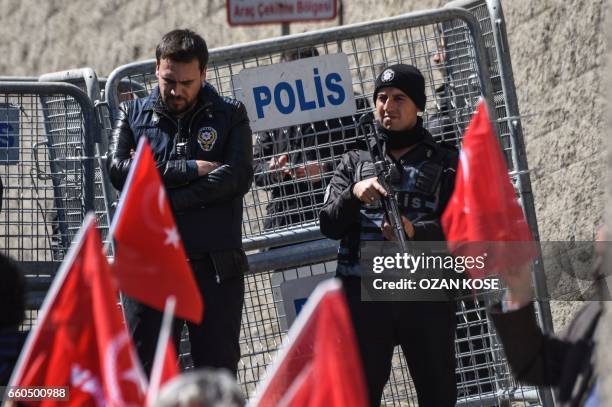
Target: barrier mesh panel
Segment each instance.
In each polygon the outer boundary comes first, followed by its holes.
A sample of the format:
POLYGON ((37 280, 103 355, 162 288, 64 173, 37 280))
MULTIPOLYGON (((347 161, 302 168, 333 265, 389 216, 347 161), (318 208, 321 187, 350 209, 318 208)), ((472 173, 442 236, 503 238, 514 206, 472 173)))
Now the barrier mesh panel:
MULTIPOLYGON (((389 24, 373 24, 365 30, 354 30, 348 27, 267 41, 257 46, 239 46, 211 51, 207 79, 223 96, 236 97, 241 91, 236 77, 242 69, 281 63, 290 53, 299 57, 340 53, 347 54, 356 100, 357 114, 353 116, 271 130, 254 134, 255 182, 244 199, 243 238, 248 239, 268 236, 294 228, 298 231, 317 222, 317 212, 323 202, 324 192, 343 152, 353 147, 360 136, 354 129, 359 116, 373 108, 372 95, 375 79, 385 66, 397 63, 415 64, 426 77, 427 106, 423 116, 425 125, 438 141, 444 141, 459 146, 466 126, 483 91, 478 69, 487 62, 476 58, 475 43, 464 20, 432 13, 429 18, 417 20, 410 15, 393 19, 389 24), (315 175, 305 172, 305 165, 313 163, 318 170, 315 175)), ((317 275, 334 272, 333 264, 315 264, 248 275, 241 339, 242 359, 239 369, 239 378, 247 395, 251 396, 266 367, 270 363, 291 322, 287 310, 292 304, 283 291, 295 280, 306 286, 317 275)), ((506 401, 538 400, 532 388, 522 388, 514 382, 485 313, 485 306, 496 293, 484 293, 477 298, 458 302, 456 351, 459 405, 498 405, 506 401)), ((155 63, 151 60, 138 67, 131 65, 115 71, 115 79, 106 93, 109 100, 127 100, 144 97, 156 86, 155 63)), ((383 397, 384 405, 417 405, 415 390, 401 351, 398 347, 394 355, 391 376, 383 397)), ((483 40, 493 63, 489 79, 495 94, 489 95, 496 106, 498 117, 507 117, 501 92, 489 17, 484 3, 474 10, 483 30, 483 40)), ((512 146, 503 120, 498 120, 500 142, 512 171, 512 146)), ((295 260, 304 265, 304 258, 295 260)))

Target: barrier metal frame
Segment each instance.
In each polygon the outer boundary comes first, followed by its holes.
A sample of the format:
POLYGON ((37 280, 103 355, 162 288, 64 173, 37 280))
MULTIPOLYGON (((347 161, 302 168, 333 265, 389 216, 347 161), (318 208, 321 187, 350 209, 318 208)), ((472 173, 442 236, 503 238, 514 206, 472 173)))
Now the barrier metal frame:
MULTIPOLYGON (((230 63, 239 61, 245 56, 252 58, 266 58, 272 53, 276 54, 285 49, 304 48, 336 41, 340 52, 342 48, 342 41, 387 33, 399 30, 413 28, 455 20, 459 20, 466 25, 470 35, 470 52, 474 52, 475 67, 479 82, 480 89, 488 106, 492 121, 498 125, 489 68, 490 63, 478 21, 471 12, 462 8, 448 7, 442 9, 405 14, 400 16, 314 32, 264 40, 245 44, 214 49, 210 51, 209 69, 215 69, 219 64, 230 63)), ((245 249, 250 250, 264 249, 284 244, 301 243, 293 248, 284 248, 285 257, 280 255, 278 250, 258 253, 249 255, 249 261, 252 266, 250 276, 255 276, 260 272, 291 266, 295 267, 335 258, 337 243, 322 238, 315 223, 311 226, 282 230, 249 237, 243 240, 245 249), (305 250, 308 244, 318 250, 315 256, 305 250)), ((151 75, 155 68, 156 61, 153 59, 117 67, 109 76, 104 93, 112 115, 118 108, 118 84, 133 75, 151 75)), ((489 405, 490 401, 477 397, 472 399, 466 398, 460 400, 460 405, 489 405)), ((505 395, 495 395, 495 397, 510 397, 515 393, 515 389, 507 389, 505 395)), ((232 93, 237 90, 232 82, 232 93)), ((528 218, 531 225, 535 219, 528 218)), ((230 73, 232 77, 237 73, 230 73)))
MULTIPOLYGON (((453 20, 461 20, 466 24, 470 32, 474 47, 475 60, 481 62, 476 66, 483 97, 488 105, 492 121, 496 124, 495 109, 493 109, 492 88, 489 79, 489 64, 485 47, 480 35, 480 27, 473 15, 466 10, 459 8, 444 8, 435 10, 429 10, 405 14, 390 18, 377 20, 307 33, 291 35, 232 46, 218 48, 210 50, 208 69, 212 69, 219 65, 235 61, 240 57, 247 55, 251 58, 264 57, 272 52, 276 53, 283 49, 291 49, 310 46, 322 42, 328 42, 331 37, 340 44, 341 41, 404 29, 415 28, 428 24, 436 23, 453 20)), ((156 59, 150 59, 144 61, 127 64, 119 67, 112 71, 107 80, 104 94, 112 116, 118 109, 119 101, 117 88, 121 82, 125 82, 127 77, 138 74, 149 74, 155 71, 156 59)), ((262 249, 272 246, 271 241, 264 236, 258 236, 254 238, 246 238, 245 243, 249 243, 249 250, 262 249)), ((321 234, 309 238, 323 238, 321 234)), ((296 229, 297 234, 302 233, 296 229)))
MULTIPOLYGON (((97 201, 100 198, 96 196, 96 206, 97 208, 96 215, 98 226, 103 232, 103 241, 106 241, 106 237, 114 210, 113 204, 117 198, 116 193, 110 182, 106 162, 106 153, 109 147, 109 135, 103 130, 111 125, 106 123, 107 119, 101 111, 101 105, 102 97, 100 89, 100 81, 95 71, 92 68, 86 67, 84 68, 76 69, 44 74, 37 79, 41 82, 60 82, 71 83, 77 86, 86 93, 94 107, 99 126, 99 130, 94 136, 97 164, 96 170, 100 172, 94 184, 99 185, 102 196, 102 206, 97 201)), ((114 245, 112 241, 108 242, 109 250, 114 250, 114 245)))
MULTIPOLYGON (((515 188, 519 191, 522 206, 533 236, 536 241, 541 241, 538 227, 529 167, 527 161, 521 118, 515 85, 505 20, 501 0, 456 0, 448 3, 445 7, 461 7, 475 14, 476 10, 487 13, 491 27, 490 31, 494 42, 497 66, 500 78, 501 92, 503 96, 506 114, 498 118, 500 122, 505 121, 507 125, 511 142, 513 147, 511 150, 514 167, 510 174, 514 180, 515 188)), ((535 303, 538 320, 544 332, 554 333, 552 316, 543 261, 541 256, 534 261, 533 273, 534 287, 536 295, 535 303)), ((545 406, 554 405, 554 398, 550 388, 540 388, 545 406)), ((482 30, 486 30, 483 23, 482 30)))
MULTIPOLYGON (((82 157, 84 172, 84 185, 93 185, 94 177, 93 171, 94 145, 94 135, 99 132, 98 122, 95 118, 95 113, 93 105, 87 96, 75 85, 50 82, 16 82, 8 81, 4 82, 0 81, 0 94, 27 94, 43 96, 50 96, 61 94, 72 97, 80 105, 84 123, 84 138, 83 142, 84 150, 84 157, 82 157)), ((92 187, 84 189, 83 202, 85 213, 89 211, 93 211, 94 205, 94 196, 92 187)))
MULTIPOLYGON (((486 63, 477 65, 480 83, 483 88, 483 95, 491 108, 493 106, 491 97, 492 90, 489 78, 489 66, 484 45, 481 39, 479 23, 470 12, 461 8, 448 7, 443 9, 431 10, 409 13, 390 18, 376 20, 344 26, 340 28, 330 28, 308 33, 298 34, 252 42, 238 45, 216 48, 209 52, 209 67, 215 65, 231 62, 244 55, 252 57, 265 56, 272 52, 278 52, 278 49, 307 47, 320 42, 328 42, 331 35, 337 41, 345 40, 402 29, 412 28, 432 23, 432 19, 438 22, 455 19, 463 20, 471 33, 475 48, 476 60, 486 63)), ((154 72, 156 63, 155 58, 145 61, 127 64, 117 68, 109 75, 105 89, 106 100, 112 113, 116 112, 118 108, 117 85, 125 77, 135 73, 154 72)), ((490 109, 492 115, 495 109, 490 109)))
MULTIPOLYGON (((0 95, 12 97, 19 97, 26 96, 34 98, 63 96, 72 98, 79 105, 82 122, 82 141, 83 149, 81 157, 70 157, 71 161, 75 159, 80 160, 83 170, 82 174, 84 190, 82 191, 82 215, 94 210, 94 139, 99 130, 98 122, 95 117, 95 111, 92 103, 85 93, 75 85, 65 83, 47 82, 39 82, 29 77, 27 81, 0 81, 0 95)), ((40 261, 21 261, 20 257, 16 259, 20 268, 28 278, 26 279, 28 286, 28 306, 32 309, 31 313, 35 315, 35 311, 42 303, 44 293, 47 289, 61 262, 60 260, 40 261)), ((35 316, 27 318, 24 328, 34 323, 35 316)), ((7 235, 2 238, 11 238, 10 230, 7 229, 7 235)), ((3 211, 9 211, 8 205, 4 205, 3 211)), ((20 149, 35 147, 31 146, 20 146, 20 149)), ((5 215, 10 223, 10 213, 5 215)), ((41 126, 44 124, 37 121, 36 125, 41 126)), ((5 189, 10 189, 11 185, 5 185, 5 189)), ((37 160, 34 155, 32 166, 37 160)), ((8 199, 7 193, 4 199, 8 199)), ((40 136, 45 137, 44 133, 40 136)), ((37 171, 36 176, 40 175, 37 171)))

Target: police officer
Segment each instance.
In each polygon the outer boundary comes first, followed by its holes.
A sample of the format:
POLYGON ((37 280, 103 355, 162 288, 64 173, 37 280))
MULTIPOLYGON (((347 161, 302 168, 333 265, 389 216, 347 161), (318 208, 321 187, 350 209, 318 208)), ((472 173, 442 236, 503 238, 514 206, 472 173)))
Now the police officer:
MULTIPOLYGON (((361 353, 371 406, 378 406, 390 373, 394 346, 401 345, 416 389, 419 405, 440 407, 456 405, 455 355, 454 351, 455 313, 455 301, 366 302, 361 300, 361 279, 363 272, 359 263, 361 243, 367 240, 394 240, 395 236, 384 216, 380 199, 387 193, 374 176, 370 155, 362 148, 345 153, 330 183, 324 205, 320 213, 320 226, 323 234, 334 239, 341 239, 338 260, 337 274, 343 282, 361 353)), ((374 100, 377 118, 376 124, 383 140, 383 154, 401 175, 393 183, 397 196, 407 238, 417 241, 438 241, 445 240, 439 219, 451 195, 457 162, 457 153, 454 148, 437 144, 425 129, 419 113, 424 111, 426 102, 424 79, 419 69, 409 65, 397 64, 384 69, 375 82, 374 100)))
MULTIPOLYGON (((243 273, 247 268, 247 260, 241 243, 242 199, 250 187, 253 178, 252 159, 252 135, 245 107, 238 101, 220 96, 212 86, 205 82, 208 52, 204 38, 189 30, 174 30, 164 35, 156 49, 158 86, 145 98, 127 101, 121 104, 114 127, 108 162, 111 181, 117 189, 121 189, 126 180, 133 154, 140 137, 146 137, 153 150, 195 278, 206 304, 206 309, 201 325, 188 323, 191 354, 195 367, 207 366, 227 369, 236 374, 240 356, 239 339, 244 293, 243 273)), ((127 297, 124 303, 126 317, 145 370, 150 373, 161 320, 161 313, 127 297)), ((183 323, 175 323, 174 338, 178 348, 183 323)))

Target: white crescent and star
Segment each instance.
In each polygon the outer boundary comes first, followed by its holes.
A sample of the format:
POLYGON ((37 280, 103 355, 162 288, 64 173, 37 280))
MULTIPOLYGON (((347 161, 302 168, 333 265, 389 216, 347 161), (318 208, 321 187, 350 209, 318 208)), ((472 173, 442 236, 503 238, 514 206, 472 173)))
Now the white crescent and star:
POLYGON ((120 351, 126 347, 129 343, 129 336, 126 332, 122 332, 115 336, 106 349, 104 361, 105 369, 107 375, 111 399, 118 405, 132 406, 124 401, 122 396, 121 388, 119 384, 119 380, 131 381, 140 389, 141 380, 138 371, 133 364, 130 369, 123 371, 118 371, 117 361, 120 351))
POLYGON ((164 242, 164 245, 170 245, 174 246, 175 250, 179 248, 180 238, 177 227, 173 227, 171 228, 164 228, 164 232, 166 233, 166 238, 164 242))

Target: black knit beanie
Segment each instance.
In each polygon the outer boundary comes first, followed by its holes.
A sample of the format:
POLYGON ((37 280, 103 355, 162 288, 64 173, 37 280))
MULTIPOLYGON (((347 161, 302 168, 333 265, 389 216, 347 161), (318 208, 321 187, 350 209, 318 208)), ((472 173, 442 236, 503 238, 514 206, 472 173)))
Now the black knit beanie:
POLYGON ((418 69, 412 65, 400 64, 396 64, 385 68, 375 81, 375 88, 373 96, 374 103, 376 104, 377 95, 381 88, 390 87, 398 88, 411 98, 411 99, 421 111, 425 110, 426 101, 424 77, 418 69))

